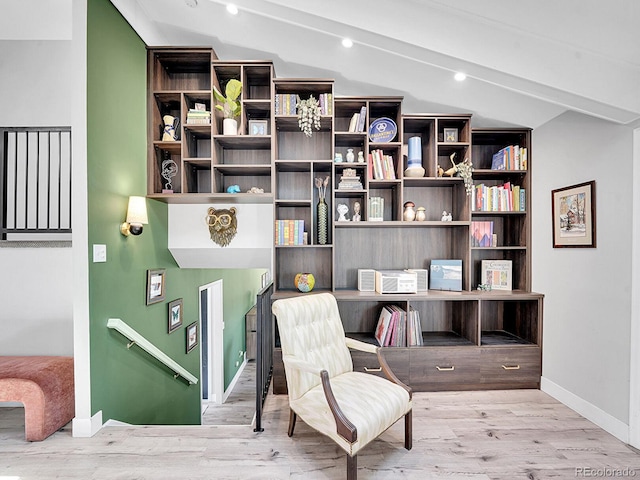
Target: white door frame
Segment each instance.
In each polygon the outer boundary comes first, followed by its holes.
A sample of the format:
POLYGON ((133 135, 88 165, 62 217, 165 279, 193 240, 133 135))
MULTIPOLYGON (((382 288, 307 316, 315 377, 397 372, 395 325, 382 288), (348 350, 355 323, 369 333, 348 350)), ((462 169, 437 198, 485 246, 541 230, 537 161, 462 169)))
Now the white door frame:
MULTIPOLYGON (((207 336, 206 341, 208 346, 207 353, 208 354, 207 363, 209 365, 207 379, 203 374, 201 368, 201 383, 207 382, 208 388, 208 398, 203 400, 218 404, 222 404, 224 400, 224 350, 223 333, 224 327, 223 304, 223 280, 221 279, 214 282, 204 285, 199 288, 199 298, 203 290, 207 290, 207 300, 208 304, 207 313, 207 336)), ((201 323, 202 320, 202 305, 200 303, 199 319, 201 323)), ((201 398, 203 387, 201 384, 201 398)), ((202 325, 200 325, 200 331, 202 332, 202 325)), ((200 364, 202 367, 202 357, 200 364)))
POLYGON ((633 144, 632 213, 632 269, 631 288, 632 296, 631 300, 630 383, 629 408, 629 444, 636 448, 640 448, 640 314, 640 298, 637 294, 640 284, 640 247, 638 243, 640 239, 640 187, 640 150, 640 128, 635 128, 633 135, 633 144))

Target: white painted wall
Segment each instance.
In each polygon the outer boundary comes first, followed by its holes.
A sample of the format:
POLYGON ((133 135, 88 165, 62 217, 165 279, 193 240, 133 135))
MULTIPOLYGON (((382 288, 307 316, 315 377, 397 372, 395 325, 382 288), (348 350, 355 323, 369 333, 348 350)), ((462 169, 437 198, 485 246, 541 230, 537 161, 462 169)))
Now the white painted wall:
POLYGON ((533 205, 532 230, 533 241, 532 262, 533 290, 544 293, 543 374, 542 388, 624 441, 628 440, 629 405, 631 307, 632 202, 633 194, 632 171, 633 130, 575 113, 567 113, 534 130, 532 158, 533 205), (596 180, 597 248, 552 249, 551 190, 591 180, 596 180))
MULTIPOLYGON (((73 301, 72 248, 0 248, 0 302, 3 306, 3 312, 0 316, 0 354, 49 355, 73 355, 73 301)), ((72 40, 1 40, 0 45, 0 63, 2 74, 0 78, 0 126, 42 126, 75 125, 73 112, 77 105, 73 95, 78 95, 75 77, 78 73, 78 59, 74 55, 72 40)), ((2 11, 3 18, 15 26, 22 23, 23 8, 19 8, 12 18, 11 4, 2 11)), ((52 30, 67 38, 71 31, 70 10, 63 8, 67 13, 65 26, 52 30)), ((31 11, 29 21, 37 27, 39 21, 47 22, 31 11)), ((79 135, 78 130, 72 130, 72 136, 79 135)), ((3 38, 8 38, 8 32, 4 31, 3 38)), ((76 155, 74 162, 81 161, 76 155)))
POLYGON ((177 263, 183 268, 264 268, 271 269, 272 259, 274 221, 273 220, 273 206, 269 204, 216 204, 215 209, 236 208, 237 233, 228 246, 222 247, 212 241, 205 219, 210 204, 187 205, 183 204, 168 204, 168 246, 177 263))

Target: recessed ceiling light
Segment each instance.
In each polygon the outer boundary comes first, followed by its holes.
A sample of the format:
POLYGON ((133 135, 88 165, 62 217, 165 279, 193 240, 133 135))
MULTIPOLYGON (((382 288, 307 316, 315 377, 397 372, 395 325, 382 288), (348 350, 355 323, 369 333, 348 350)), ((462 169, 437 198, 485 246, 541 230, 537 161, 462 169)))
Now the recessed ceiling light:
POLYGON ((233 15, 239 14, 238 13, 238 9, 236 5, 232 4, 228 4, 226 8, 229 13, 233 15))
POLYGON ((353 41, 349 38, 343 38, 342 43, 342 45, 346 48, 351 48, 353 45, 353 41))
POLYGON ((194 8, 198 5, 198 1, 196 0, 185 0, 185 4, 190 7, 193 8, 194 8))
POLYGON ((457 72, 456 74, 455 72, 454 78, 455 80, 460 82, 465 80, 467 78, 466 74, 461 72, 457 72))

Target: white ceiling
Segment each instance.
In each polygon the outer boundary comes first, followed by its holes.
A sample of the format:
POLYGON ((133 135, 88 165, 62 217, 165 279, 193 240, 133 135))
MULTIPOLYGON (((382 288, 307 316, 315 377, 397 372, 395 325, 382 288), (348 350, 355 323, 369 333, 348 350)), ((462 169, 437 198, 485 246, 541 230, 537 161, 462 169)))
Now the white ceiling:
POLYGON ((435 0, 234 0, 241 12, 234 17, 225 10, 226 2, 218 0, 111 0, 148 46, 212 46, 221 60, 273 60, 277 77, 335 78, 335 95, 404 95, 403 113, 473 113, 474 126, 523 126, 535 128, 570 109, 629 126, 640 126, 640 2, 636 0, 435 0), (355 44, 350 50, 342 47, 340 41, 343 36, 351 37, 355 44), (464 71, 469 77, 462 83, 453 80, 454 71, 464 71))

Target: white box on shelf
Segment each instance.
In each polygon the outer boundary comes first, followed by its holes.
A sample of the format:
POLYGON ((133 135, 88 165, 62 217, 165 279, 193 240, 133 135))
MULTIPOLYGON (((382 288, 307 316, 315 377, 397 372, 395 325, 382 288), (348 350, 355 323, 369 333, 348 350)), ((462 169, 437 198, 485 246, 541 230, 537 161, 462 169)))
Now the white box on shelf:
POLYGON ((415 272, 410 272, 402 270, 384 270, 380 271, 376 271, 376 275, 375 288, 377 293, 417 293, 417 276, 415 272))
POLYGON ((406 272, 415 272, 417 276, 417 292, 427 292, 429 287, 428 276, 429 271, 426 269, 407 269, 406 272))
POLYGON ((358 290, 366 292, 375 292, 375 270, 371 269, 358 269, 358 290))

